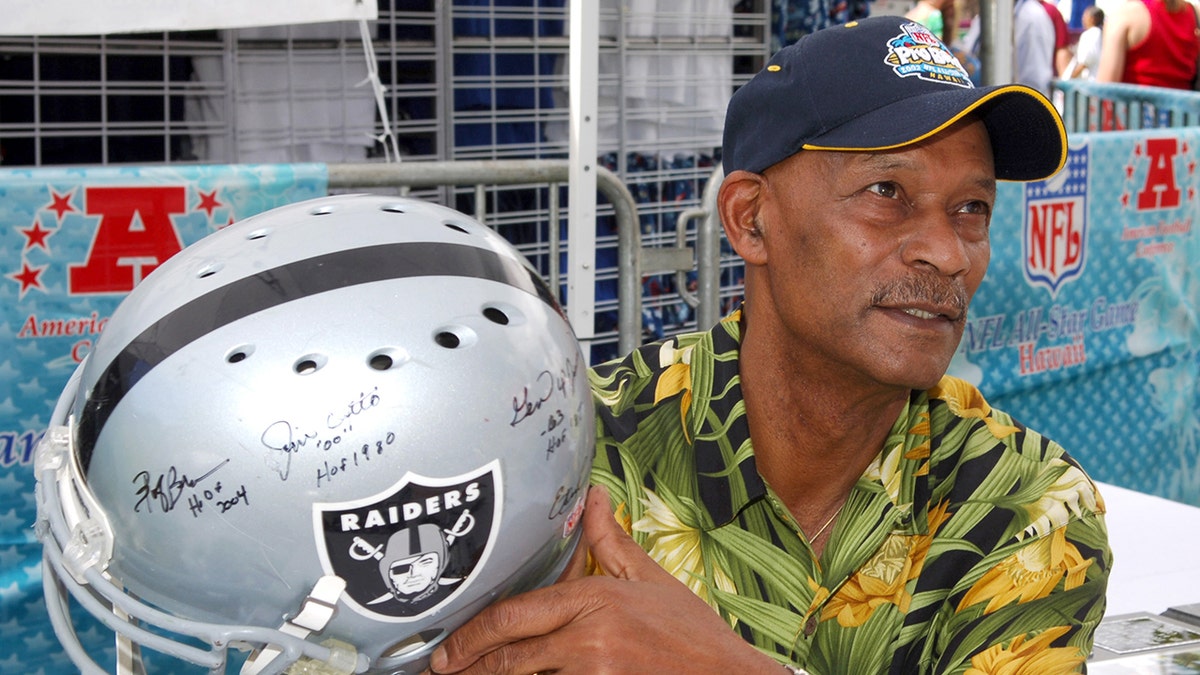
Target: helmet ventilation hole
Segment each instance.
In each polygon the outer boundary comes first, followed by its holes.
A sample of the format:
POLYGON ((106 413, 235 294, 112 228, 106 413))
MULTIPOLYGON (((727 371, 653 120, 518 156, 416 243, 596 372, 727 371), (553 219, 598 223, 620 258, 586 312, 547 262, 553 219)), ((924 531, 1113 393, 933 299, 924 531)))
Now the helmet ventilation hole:
POLYGON ((246 360, 248 358, 253 354, 254 350, 253 345, 240 345, 227 352, 225 359, 228 364, 236 364, 246 360))
POLYGON ((294 372, 300 375, 308 375, 314 373, 325 365, 327 359, 323 356, 314 354, 305 356, 297 360, 293 366, 294 372))
POLYGON ((446 331, 442 331, 435 334, 434 339, 437 344, 448 349, 454 349, 460 346, 461 342, 460 338, 452 332, 446 331))
POLYGON ((331 205, 322 205, 324 206, 313 207, 309 212, 310 215, 318 216, 323 215, 327 215, 334 212, 335 207, 331 205))
POLYGON ((501 325, 508 325, 509 321, 508 315, 502 310, 496 307, 491 306, 483 308, 483 314, 486 318, 494 323, 501 325))
POLYGON ((269 236, 272 232, 271 228, 262 228, 251 232, 246 235, 246 239, 251 241, 265 238, 269 236))
POLYGON ((210 264, 206 265, 197 272, 197 278, 204 279, 214 275, 223 269, 223 264, 219 262, 215 262, 210 264))
POLYGON ((469 234, 469 231, 463 226, 453 222, 449 221, 444 221, 443 224, 446 228, 451 229, 464 234, 469 234))
POLYGON ((380 207, 380 210, 385 212, 401 214, 405 213, 404 207, 399 204, 388 204, 380 207))
POLYGON ((386 348, 377 350, 369 355, 367 361, 369 367, 374 370, 381 371, 386 371, 403 365, 409 360, 409 356, 403 349, 393 348, 386 348))
POLYGON ((495 324, 502 326, 514 327, 524 325, 526 322, 524 311, 517 306, 501 301, 491 301, 482 307, 481 312, 484 318, 495 324))
POLYGON ((478 342, 478 336, 475 330, 462 324, 449 324, 435 329, 432 334, 432 338, 436 344, 444 348, 452 350, 471 347, 478 342))

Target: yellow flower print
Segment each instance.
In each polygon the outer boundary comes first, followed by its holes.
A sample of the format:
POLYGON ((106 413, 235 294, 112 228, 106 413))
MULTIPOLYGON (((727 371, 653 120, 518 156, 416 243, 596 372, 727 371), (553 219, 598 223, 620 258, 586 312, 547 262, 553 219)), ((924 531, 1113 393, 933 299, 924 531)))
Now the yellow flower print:
MULTIPOLYGON (((648 555, 662 567, 686 585, 697 595, 716 608, 715 600, 709 597, 704 558, 701 546, 701 531, 685 524, 654 491, 646 490, 643 502, 645 509, 642 517, 632 525, 633 530, 647 534, 648 555)), ((712 571, 712 583, 721 590, 733 593, 736 589, 731 579, 725 571, 709 560, 712 571)))
MULTIPOLYGON (((820 605, 829 597, 830 593, 829 589, 819 584, 816 580, 809 576, 807 580, 809 588, 814 591, 814 597, 812 601, 812 607, 814 608, 820 605)), ((811 608, 809 613, 811 613, 811 608)))
POLYGON ((1086 655, 1074 647, 1049 647, 1051 643, 1070 629, 1065 626, 1048 629, 1027 642, 1025 635, 1014 638, 1007 649, 997 644, 972 657, 971 666, 964 675, 1059 675, 1079 672, 1079 667, 1086 659, 1086 655))
POLYGON ((1049 535, 1029 543, 985 573, 964 596, 958 605, 958 610, 982 602, 988 602, 983 613, 988 614, 1015 601, 1024 603, 1048 596, 1061 580, 1065 580, 1065 589, 1069 590, 1082 584, 1091 561, 1083 559, 1077 548, 1066 539, 1065 528, 1058 528, 1049 535))
MULTIPOLYGON (((918 422, 909 429, 909 438, 924 437, 926 440, 914 446, 904 454, 904 459, 912 461, 921 460, 928 460, 931 455, 931 444, 929 439, 931 432, 931 425, 929 413, 925 411, 918 414, 918 422)), ((925 461, 913 472, 913 476, 923 476, 929 474, 929 462, 925 461)))
POLYGON ((687 414, 692 400, 690 362, 694 345, 675 350, 674 341, 665 341, 659 351, 659 360, 660 366, 667 364, 656 384, 654 403, 656 404, 682 391, 680 406, 681 424, 686 438, 690 443, 691 437, 687 423, 687 414))
POLYGON ((1051 470, 1065 469, 1052 486, 1035 502, 1025 507, 1033 523, 1023 531, 1022 535, 1035 534, 1041 537, 1068 524, 1070 512, 1080 517, 1084 508, 1092 512, 1104 513, 1103 501, 1091 480, 1079 469, 1061 459, 1055 458, 1050 465, 1051 470))
POLYGON ((821 620, 835 619, 844 627, 860 626, 868 620, 876 608, 885 604, 895 604, 902 612, 907 611, 911 598, 906 585, 920 574, 934 535, 947 518, 948 503, 942 503, 928 512, 929 533, 922 535, 891 534, 873 557, 842 586, 822 611, 821 620))
POLYGON ((918 421, 909 430, 909 435, 928 436, 931 434, 931 426, 929 413, 927 411, 923 411, 918 414, 918 421))
MULTIPOLYGON (((621 501, 614 513, 614 518, 622 528, 625 533, 632 534, 632 521, 630 516, 627 511, 627 502, 621 501)), ((591 550, 589 549, 586 556, 585 569, 586 574, 590 575, 607 576, 606 572, 595 559, 591 550)))
POLYGON ((1018 431, 1017 427, 1001 424, 992 418, 990 406, 976 387, 967 382, 950 376, 946 376, 929 392, 932 398, 945 401, 952 412, 960 417, 982 419, 996 438, 1004 438, 1018 431))
POLYGON ((898 444, 890 449, 884 451, 877 455, 861 476, 865 479, 881 483, 893 504, 897 504, 903 473, 900 468, 900 461, 902 454, 903 446, 898 444))
POLYGON ((614 513, 614 517, 622 527, 625 533, 632 534, 632 519, 627 510, 627 503, 623 500, 618 506, 614 513))
POLYGON ((876 608, 885 604, 895 604, 902 611, 906 611, 911 598, 904 589, 913 563, 909 555, 909 541, 915 537, 893 534, 887 539, 873 558, 849 579, 823 609, 821 617, 822 621, 835 618, 842 627, 855 627, 863 625, 870 617, 876 608))

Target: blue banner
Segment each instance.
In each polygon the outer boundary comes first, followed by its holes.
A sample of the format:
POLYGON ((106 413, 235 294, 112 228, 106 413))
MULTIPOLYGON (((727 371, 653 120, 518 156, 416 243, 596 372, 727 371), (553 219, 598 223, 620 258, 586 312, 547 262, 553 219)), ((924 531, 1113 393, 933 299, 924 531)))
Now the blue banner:
MULTIPOLYGON (((0 295, 3 305, 0 327, 0 479, 0 617, 6 648, 0 658, 0 673, 77 673, 60 648, 49 623, 41 592, 41 549, 31 528, 35 518, 33 449, 68 378, 125 294, 142 278, 183 247, 228 224, 270 208, 326 194, 328 182, 324 165, 181 166, 177 167, 0 170, 0 295)), ((114 664, 114 641, 99 628, 83 633, 84 643, 101 663, 114 664)))
POLYGON ((971 308, 968 325, 950 372, 977 383, 992 404, 1063 444, 1098 480, 1200 506, 1200 418, 1197 414, 1198 354, 1200 347, 1200 283, 1196 273, 1200 255, 1193 229, 1198 208, 1196 167, 1200 128, 1165 128, 1145 131, 1072 135, 1067 167, 1047 181, 1028 184, 1002 184, 992 228, 992 264, 971 308))

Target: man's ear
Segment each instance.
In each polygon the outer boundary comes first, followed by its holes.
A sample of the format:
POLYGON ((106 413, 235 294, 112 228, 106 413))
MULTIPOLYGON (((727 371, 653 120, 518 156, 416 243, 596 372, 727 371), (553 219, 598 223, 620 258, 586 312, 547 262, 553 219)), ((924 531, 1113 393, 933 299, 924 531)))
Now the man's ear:
POLYGON ((760 226, 761 220, 760 211, 765 190, 765 179, 762 175, 738 169, 726 176, 718 192, 717 207, 726 236, 731 246, 748 264, 760 265, 765 263, 767 255, 760 226))

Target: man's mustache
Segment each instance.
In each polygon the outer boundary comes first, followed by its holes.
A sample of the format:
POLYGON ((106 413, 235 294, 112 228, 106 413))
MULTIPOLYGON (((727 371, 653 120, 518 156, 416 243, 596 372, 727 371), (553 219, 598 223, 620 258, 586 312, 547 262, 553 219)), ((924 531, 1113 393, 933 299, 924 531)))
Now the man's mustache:
POLYGON ((873 294, 873 304, 891 307, 916 306, 921 307, 932 306, 952 320, 956 321, 964 318, 969 302, 968 293, 961 283, 930 276, 912 276, 882 284, 873 294))

